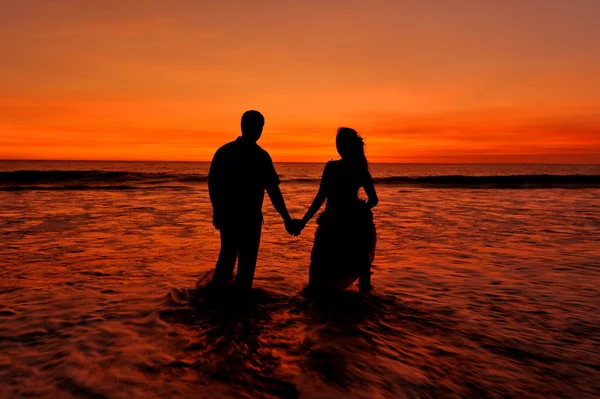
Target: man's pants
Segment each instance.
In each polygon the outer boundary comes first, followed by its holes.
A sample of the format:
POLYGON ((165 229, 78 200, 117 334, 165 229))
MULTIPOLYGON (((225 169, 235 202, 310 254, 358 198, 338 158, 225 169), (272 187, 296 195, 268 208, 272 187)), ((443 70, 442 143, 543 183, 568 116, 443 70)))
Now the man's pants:
POLYGON ((261 236, 262 222, 255 222, 237 226, 224 226, 220 229, 221 243, 221 247, 213 278, 213 283, 218 284, 222 284, 226 283, 232 279, 236 261, 238 258, 238 269, 235 281, 236 287, 243 290, 247 290, 251 289, 254 276, 261 236))

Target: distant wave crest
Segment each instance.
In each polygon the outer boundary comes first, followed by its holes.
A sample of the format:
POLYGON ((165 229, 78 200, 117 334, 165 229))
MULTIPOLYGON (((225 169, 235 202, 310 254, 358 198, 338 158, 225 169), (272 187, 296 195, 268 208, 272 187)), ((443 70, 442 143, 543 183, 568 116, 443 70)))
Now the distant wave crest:
POLYGON ((88 189, 92 190, 110 189, 115 190, 162 188, 173 188, 173 184, 207 182, 207 176, 203 175, 156 173, 86 170, 70 171, 54 170, 50 171, 34 170, 20 170, 8 172, 0 172, 0 190, 7 191, 25 190, 29 189, 80 190, 88 189))
POLYGON ((396 176, 376 178, 375 181, 382 184, 403 185, 439 188, 524 188, 591 188, 600 187, 600 175, 555 175, 542 174, 538 175, 506 175, 484 176, 451 175, 437 176, 424 176, 416 177, 396 176))
MULTIPOLYGON (((118 190, 161 189, 180 189, 196 184, 205 184, 209 178, 205 175, 192 174, 153 173, 91 170, 69 171, 54 170, 50 171, 34 170, 21 170, 8 172, 0 172, 0 191, 57 190, 118 190)), ((424 176, 391 176, 375 178, 375 183, 385 185, 442 188, 517 188, 521 189, 534 188, 600 188, 600 175, 559 175, 540 174, 536 175, 506 175, 484 176, 450 175, 424 176)), ((281 179, 288 183, 318 183, 319 179, 315 178, 290 178, 281 179)))

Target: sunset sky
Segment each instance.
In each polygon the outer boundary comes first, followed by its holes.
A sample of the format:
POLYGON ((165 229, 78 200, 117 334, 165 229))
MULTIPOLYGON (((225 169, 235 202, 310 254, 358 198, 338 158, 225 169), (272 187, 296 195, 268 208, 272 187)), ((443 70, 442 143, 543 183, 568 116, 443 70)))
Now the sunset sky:
POLYGON ((334 136, 337 126, 353 126, 366 137, 368 156, 372 162, 521 162, 600 163, 600 1, 587 0, 361 0, 198 1, 190 0, 5 0, 0 2, 0 159, 206 160, 210 160, 216 148, 239 135, 239 118, 246 109, 260 109, 267 121, 261 145, 269 151, 275 161, 327 161, 335 156, 334 136))

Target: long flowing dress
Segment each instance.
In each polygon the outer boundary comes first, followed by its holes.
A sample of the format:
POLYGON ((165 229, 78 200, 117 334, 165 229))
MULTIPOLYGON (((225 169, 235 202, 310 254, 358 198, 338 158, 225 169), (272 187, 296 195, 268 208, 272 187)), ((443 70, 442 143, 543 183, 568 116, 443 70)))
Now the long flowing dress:
POLYGON ((358 190, 373 179, 367 169, 358 170, 342 160, 328 162, 324 170, 321 185, 327 195, 327 201, 325 209, 316 220, 318 225, 315 235, 310 264, 308 291, 316 293, 325 294, 345 289, 360 278, 360 284, 370 281, 371 267, 375 255, 376 239, 376 231, 371 210, 367 208, 365 201, 358 198, 358 190))

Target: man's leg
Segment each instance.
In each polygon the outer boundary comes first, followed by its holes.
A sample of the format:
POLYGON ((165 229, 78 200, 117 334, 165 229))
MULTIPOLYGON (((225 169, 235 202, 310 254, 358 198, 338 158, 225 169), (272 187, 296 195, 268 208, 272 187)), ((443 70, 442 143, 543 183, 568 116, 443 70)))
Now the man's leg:
POLYGON ((253 281, 259 248, 261 235, 262 223, 258 222, 245 227, 240 238, 238 269, 235 284, 238 289, 245 291, 251 289, 253 281))
POLYGON ((220 230, 221 246, 219 255, 212 281, 216 284, 222 284, 226 283, 232 279, 238 252, 237 232, 233 229, 229 228, 223 228, 220 230))

